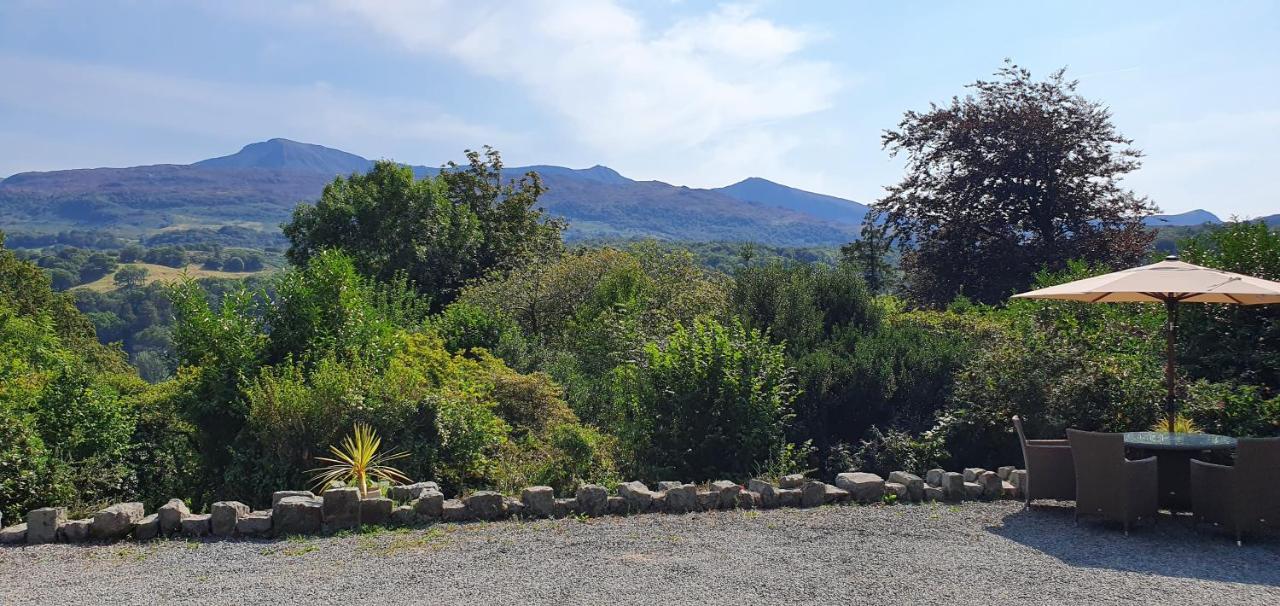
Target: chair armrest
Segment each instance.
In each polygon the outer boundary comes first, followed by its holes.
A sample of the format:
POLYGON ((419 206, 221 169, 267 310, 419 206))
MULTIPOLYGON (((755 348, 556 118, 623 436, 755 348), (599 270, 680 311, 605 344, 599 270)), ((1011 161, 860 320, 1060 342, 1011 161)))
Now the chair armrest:
POLYGON ((1217 473, 1229 472, 1233 470, 1232 466, 1216 464, 1203 461, 1194 458, 1190 460, 1192 473, 1196 473, 1196 469, 1200 469, 1200 473, 1208 473, 1212 474, 1217 473))
POLYGON ((1069 446, 1069 441, 1065 439, 1032 439, 1027 441, 1027 445, 1046 446, 1069 446))

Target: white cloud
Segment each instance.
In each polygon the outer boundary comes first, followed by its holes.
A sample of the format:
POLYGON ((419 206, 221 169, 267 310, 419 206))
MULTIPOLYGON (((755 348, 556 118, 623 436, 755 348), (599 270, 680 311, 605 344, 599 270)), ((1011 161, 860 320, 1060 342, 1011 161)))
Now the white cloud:
POLYGON ((746 176, 752 165, 778 163, 776 142, 790 138, 788 121, 828 110, 843 82, 829 63, 804 59, 800 53, 815 40, 814 34, 774 23, 743 6, 728 5, 657 28, 633 12, 609 0, 538 0, 517 6, 507 2, 449 2, 333 0, 336 9, 358 17, 374 32, 406 50, 458 62, 471 71, 513 84, 519 92, 563 118, 575 142, 588 145, 601 161, 621 160, 630 169, 645 172, 668 164, 654 154, 683 157, 684 174, 662 173, 665 179, 689 179, 693 182, 746 176), (729 159, 746 159, 747 165, 726 166, 729 159))

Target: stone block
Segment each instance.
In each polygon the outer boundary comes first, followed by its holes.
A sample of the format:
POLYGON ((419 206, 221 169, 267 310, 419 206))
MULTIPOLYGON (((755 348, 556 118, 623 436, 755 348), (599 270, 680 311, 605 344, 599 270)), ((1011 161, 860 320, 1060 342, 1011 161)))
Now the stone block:
POLYGON ((89 539, 92 519, 68 520, 61 528, 59 534, 59 540, 69 543, 80 543, 89 539))
POLYGON ((607 511, 608 503, 608 492, 606 488, 599 485, 588 484, 580 486, 575 494, 580 512, 589 516, 596 517, 604 515, 607 511))
POLYGON ((796 507, 800 506, 802 499, 802 490, 798 488, 778 488, 779 507, 796 507))
POLYGON ((726 480, 721 480, 713 483, 712 488, 719 496, 718 508, 723 509, 732 509, 737 506, 738 496, 743 487, 734 482, 726 480))
POLYGON ((323 528, 326 532, 357 528, 360 523, 360 504, 361 496, 358 488, 352 487, 348 488, 331 488, 322 492, 323 528))
POLYGON ((27 528, 26 522, 0 529, 0 544, 17 544, 26 542, 27 528))
POLYGON ((658 490, 661 492, 666 492, 674 488, 680 488, 684 484, 682 482, 668 481, 660 481, 658 484, 658 490))
POLYGON ((801 488, 806 480, 806 478, 801 474, 791 474, 783 476, 779 480, 779 487, 785 489, 801 488))
POLYGON ((563 518, 573 514, 577 511, 577 503, 576 498, 557 498, 554 503, 553 510, 553 517, 558 518, 563 518))
POLYGON ((392 510, 391 516, 391 521, 394 525, 401 526, 411 526, 417 522, 417 515, 412 505, 401 505, 392 510))
POLYGON ((933 501, 941 501, 945 499, 945 493, 943 489, 937 486, 926 485, 924 489, 924 499, 926 502, 933 501))
POLYGON ((717 509, 720 501, 718 492, 711 490, 699 490, 697 493, 697 507, 698 511, 708 511, 717 509))
POLYGON ((983 487, 975 482, 963 482, 963 499, 968 500, 972 500, 981 499, 983 492, 983 487))
POLYGON ((945 470, 938 468, 928 470, 925 477, 925 481, 927 485, 938 486, 942 486, 942 479, 945 473, 945 470))
POLYGON ((35 544, 52 543, 57 540, 59 528, 66 522, 66 509, 59 507, 45 507, 32 510, 26 516, 27 529, 26 540, 27 544, 35 544))
POLYGON ((504 496, 503 501, 506 514, 509 517, 523 517, 525 508, 522 501, 514 497, 504 496))
POLYGON ((771 509, 779 506, 779 496, 777 492, 778 488, 771 483, 760 479, 751 479, 748 484, 748 490, 760 495, 760 507, 766 509, 771 509))
POLYGON ((671 488, 665 491, 667 511, 671 513, 684 513, 698 510, 698 502, 697 487, 692 484, 684 484, 678 487, 671 488))
POLYGON ((966 482, 976 482, 979 476, 987 470, 982 468, 972 467, 963 469, 963 480, 966 482))
POLYGON ((808 508, 820 506, 825 502, 826 488, 825 483, 815 480, 808 480, 801 486, 801 506, 808 508))
POLYGON ((221 501, 213 503, 210 509, 211 515, 211 531, 213 535, 225 537, 234 535, 238 519, 252 511, 247 505, 236 501, 221 501))
POLYGON ((1016 468, 1013 466, 1002 466, 997 469, 997 474, 1002 481, 1008 481, 1012 473, 1016 468))
POLYGON ((487 521, 502 519, 506 514, 502 494, 491 491, 478 491, 462 499, 470 516, 476 519, 487 521))
POLYGON ((443 502, 441 520, 448 522, 462 522, 474 519, 463 501, 456 499, 450 499, 443 502))
POLYGON ((133 536, 137 541, 148 541, 156 538, 159 534, 160 526, 158 512, 144 517, 134 525, 133 536))
POLYGON ((854 500, 863 503, 873 503, 881 501, 885 492, 885 480, 876 474, 861 472, 848 472, 837 474, 835 482, 836 486, 849 492, 854 500))
POLYGON ((439 487, 437 483, 433 482, 418 482, 414 484, 390 486, 388 490, 387 496, 398 503, 406 503, 421 498, 426 491, 430 490, 439 491, 439 487))
POLYGON ((424 519, 440 519, 443 515, 443 505, 445 500, 443 495, 440 491, 428 489, 423 492, 412 504, 415 512, 418 516, 424 519))
POLYGON ((554 516, 555 500, 553 488, 548 486, 533 486, 522 489, 521 500, 525 507, 525 514, 531 517, 548 518, 554 516))
POLYGON ((1024 499, 1026 494, 1027 486, 1027 470, 1015 470, 1010 477, 1010 482, 1015 488, 1015 498, 1024 499))
POLYGON ((667 499, 665 491, 659 493, 655 493, 651 501, 649 510, 648 511, 652 513, 667 512, 667 499))
POLYGON ((394 503, 392 499, 384 497, 369 498, 361 499, 359 505, 359 519, 361 524, 385 526, 390 520, 394 503))
POLYGON ((737 509, 750 510, 760 507, 761 498, 759 494, 751 491, 741 491, 737 494, 736 503, 737 509))
POLYGON ((321 530, 323 523, 323 501, 317 498, 302 496, 289 496, 280 499, 271 510, 272 525, 273 533, 277 536, 283 536, 301 534, 314 534, 321 530))
POLYGON ((906 485, 896 482, 887 481, 884 486, 885 488, 885 493, 895 496, 897 502, 906 502, 908 499, 908 489, 906 485))
POLYGON ((851 493, 848 491, 829 484, 824 484, 825 489, 824 502, 829 503, 837 503, 849 501, 851 497, 851 493))
POLYGON ((95 539, 104 540, 118 540, 127 536, 132 532, 134 524, 141 520, 145 516, 144 506, 139 501, 112 505, 96 513, 90 528, 91 534, 95 539))
POLYGON ((240 536, 251 537, 265 537, 270 535, 272 531, 272 510, 264 511, 252 511, 237 519, 235 529, 235 533, 240 536))
POLYGON ((181 525, 181 531, 182 535, 193 538, 205 537, 209 535, 211 531, 211 514, 190 514, 183 518, 181 525))
POLYGON ((1017 488, 1010 482, 1006 481, 1002 481, 1001 498, 1009 499, 1013 499, 1017 497, 1017 488))
POLYGON ((614 495, 607 498, 607 513, 611 515, 626 515, 629 509, 627 501, 624 497, 614 495))
POLYGON ((179 532, 181 529, 181 519, 190 513, 189 509, 183 501, 175 498, 171 499, 157 510, 159 518, 159 529, 162 534, 169 535, 179 532))
POLYGON ((286 491, 277 491, 273 493, 272 500, 272 509, 284 498, 291 497, 304 497, 314 499, 318 497, 310 491, 288 490, 286 491))
POLYGON ((914 502, 919 502, 923 500, 924 480, 918 476, 904 471, 895 471, 890 474, 888 481, 902 484, 907 487, 907 500, 914 502))
POLYGON ((626 501, 627 511, 634 513, 646 512, 651 509, 654 498, 657 496, 654 492, 650 491, 646 485, 638 481, 633 481, 620 484, 618 487, 618 494, 626 501))
POLYGON ((1001 480, 995 472, 985 471, 977 477, 979 478, 974 482, 978 484, 983 488, 982 498, 989 500, 997 499, 1001 496, 1003 488, 1001 480))
POLYGON ((962 474, 957 472, 947 472, 942 475, 940 487, 943 489, 945 499, 949 501, 956 502, 964 500, 967 496, 965 485, 962 474))

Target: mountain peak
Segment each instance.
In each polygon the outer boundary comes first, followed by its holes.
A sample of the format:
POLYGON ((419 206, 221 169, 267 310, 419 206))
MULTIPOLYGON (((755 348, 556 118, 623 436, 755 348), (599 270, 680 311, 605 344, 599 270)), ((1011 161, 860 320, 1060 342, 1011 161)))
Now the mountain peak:
POLYGON ((318 145, 299 142, 283 138, 274 138, 246 145, 237 153, 197 162, 193 165, 208 168, 254 168, 328 174, 332 175, 366 171, 371 164, 369 160, 343 151, 318 145))
POLYGON ((1149 226, 1155 227, 1178 226, 1198 226, 1204 224, 1218 224, 1222 223, 1221 219, 1209 211, 1202 209, 1196 209, 1182 213, 1167 215, 1155 215, 1145 218, 1144 223, 1149 226))
POLYGON ((731 185, 714 190, 742 201, 785 208, 791 210, 807 213, 820 218, 855 225, 860 224, 867 211, 867 207, 857 202, 789 187, 760 177, 750 177, 731 185))

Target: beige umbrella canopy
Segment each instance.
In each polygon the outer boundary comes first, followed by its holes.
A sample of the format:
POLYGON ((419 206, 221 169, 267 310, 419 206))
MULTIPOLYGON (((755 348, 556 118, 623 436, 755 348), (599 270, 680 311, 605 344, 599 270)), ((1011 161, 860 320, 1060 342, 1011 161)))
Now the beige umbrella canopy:
POLYGON ((1161 262, 1018 294, 1014 298, 1070 300, 1092 303, 1113 302, 1164 302, 1167 310, 1166 331, 1166 407, 1170 432, 1173 428, 1177 410, 1175 399, 1176 383, 1174 347, 1176 339, 1178 303, 1219 303, 1249 305, 1280 303, 1280 283, 1180 262, 1176 256, 1170 256, 1161 262))

